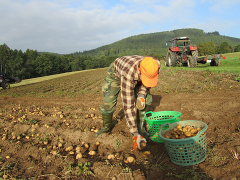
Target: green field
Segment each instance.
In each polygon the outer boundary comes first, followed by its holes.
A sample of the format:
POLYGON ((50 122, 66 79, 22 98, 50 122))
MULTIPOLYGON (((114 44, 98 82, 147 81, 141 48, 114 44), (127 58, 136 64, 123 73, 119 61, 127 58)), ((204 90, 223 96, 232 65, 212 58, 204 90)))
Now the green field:
POLYGON ((162 70, 168 69, 175 70, 184 70, 203 71, 208 71, 216 73, 229 73, 236 76, 236 80, 240 81, 240 52, 236 52, 238 53, 233 53, 223 54, 223 58, 225 55, 226 59, 221 59, 220 66, 210 66, 210 63, 202 64, 198 64, 196 68, 180 67, 181 66, 173 67, 166 67, 164 66, 164 62, 161 62, 162 68, 162 70))

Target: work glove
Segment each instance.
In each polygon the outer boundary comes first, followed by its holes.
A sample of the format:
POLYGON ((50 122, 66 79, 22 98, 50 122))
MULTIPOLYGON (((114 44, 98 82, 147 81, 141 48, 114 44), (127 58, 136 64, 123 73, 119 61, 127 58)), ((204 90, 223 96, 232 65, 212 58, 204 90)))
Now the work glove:
POLYGON ((143 142, 147 143, 146 139, 139 134, 134 134, 133 137, 134 135, 133 139, 134 145, 133 143, 133 148, 136 152, 138 148, 140 151, 141 149, 141 142, 143 142))
POLYGON ((145 108, 145 99, 144 95, 140 94, 139 94, 137 98, 136 105, 137 109, 142 110, 145 108))

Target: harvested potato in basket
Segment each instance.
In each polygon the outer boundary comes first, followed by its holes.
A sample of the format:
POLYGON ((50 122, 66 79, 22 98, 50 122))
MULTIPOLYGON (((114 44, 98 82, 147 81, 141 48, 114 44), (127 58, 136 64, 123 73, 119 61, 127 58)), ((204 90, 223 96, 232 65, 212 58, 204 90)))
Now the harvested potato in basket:
MULTIPOLYGON (((177 124, 175 128, 172 130, 165 132, 166 133, 162 136, 169 139, 184 139, 196 136, 198 132, 202 130, 202 128, 200 127, 196 127, 189 125, 182 126, 179 124, 177 124)), ((200 135, 202 136, 204 133, 204 132, 200 135)))

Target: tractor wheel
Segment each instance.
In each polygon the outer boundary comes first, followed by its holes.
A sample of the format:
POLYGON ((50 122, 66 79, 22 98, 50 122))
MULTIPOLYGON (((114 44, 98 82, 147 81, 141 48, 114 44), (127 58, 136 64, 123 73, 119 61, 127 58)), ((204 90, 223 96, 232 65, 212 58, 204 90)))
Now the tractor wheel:
POLYGON ((10 83, 6 81, 2 81, 1 85, 3 89, 9 89, 10 87, 10 83))
POLYGON ((220 64, 220 59, 216 59, 218 58, 214 59, 210 62, 211 67, 212 66, 219 66, 220 64))
POLYGON ((188 67, 191 68, 195 68, 197 65, 197 61, 195 57, 194 56, 190 56, 188 59, 188 67))
POLYGON ((192 51, 192 56, 194 56, 197 60, 198 56, 198 50, 194 50, 196 51, 192 51))
POLYGON ((164 58, 164 63, 165 67, 168 67, 169 66, 168 61, 168 56, 167 54, 164 58))
POLYGON ((176 54, 174 52, 170 51, 170 53, 168 55, 168 63, 169 67, 173 67, 176 66, 176 54))

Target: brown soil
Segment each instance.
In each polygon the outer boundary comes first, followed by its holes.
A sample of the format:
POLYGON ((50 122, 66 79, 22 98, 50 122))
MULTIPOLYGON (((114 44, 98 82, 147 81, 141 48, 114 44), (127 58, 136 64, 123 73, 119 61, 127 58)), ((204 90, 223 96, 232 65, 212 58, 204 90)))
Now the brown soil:
POLYGON ((114 114, 114 119, 117 123, 110 133, 103 134, 96 138, 93 131, 102 127, 101 113, 99 111, 99 107, 102 101, 101 86, 106 73, 106 68, 90 72, 83 72, 76 75, 29 85, 16 87, 0 91, 0 119, 1 123, 0 134, 0 156, 1 178, 4 174, 9 179, 113 179, 132 179, 136 180, 169 179, 240 179, 240 90, 239 82, 234 81, 232 75, 224 74, 215 74, 207 72, 197 72, 187 71, 191 76, 185 76, 185 72, 164 70, 159 81, 159 86, 152 90, 153 102, 149 110, 154 112, 163 111, 178 111, 182 113, 181 120, 197 120, 205 122, 208 126, 207 135, 207 157, 202 163, 192 166, 180 166, 172 163, 163 143, 157 143, 148 139, 147 147, 143 150, 135 152, 133 148, 132 136, 129 132, 120 102, 117 106, 117 110, 114 114), (76 147, 86 143, 91 146, 97 142, 100 143, 95 156, 88 155, 89 149, 82 153, 82 158, 76 159, 76 147), (130 155, 136 159, 135 164, 126 163, 124 159, 130 155), (73 146, 73 154, 64 150, 69 146, 73 146), (144 151, 150 151, 151 155, 147 157, 142 156, 144 151), (107 158, 110 153, 116 156, 112 161, 107 158), (57 146, 61 141, 62 147, 57 146))

